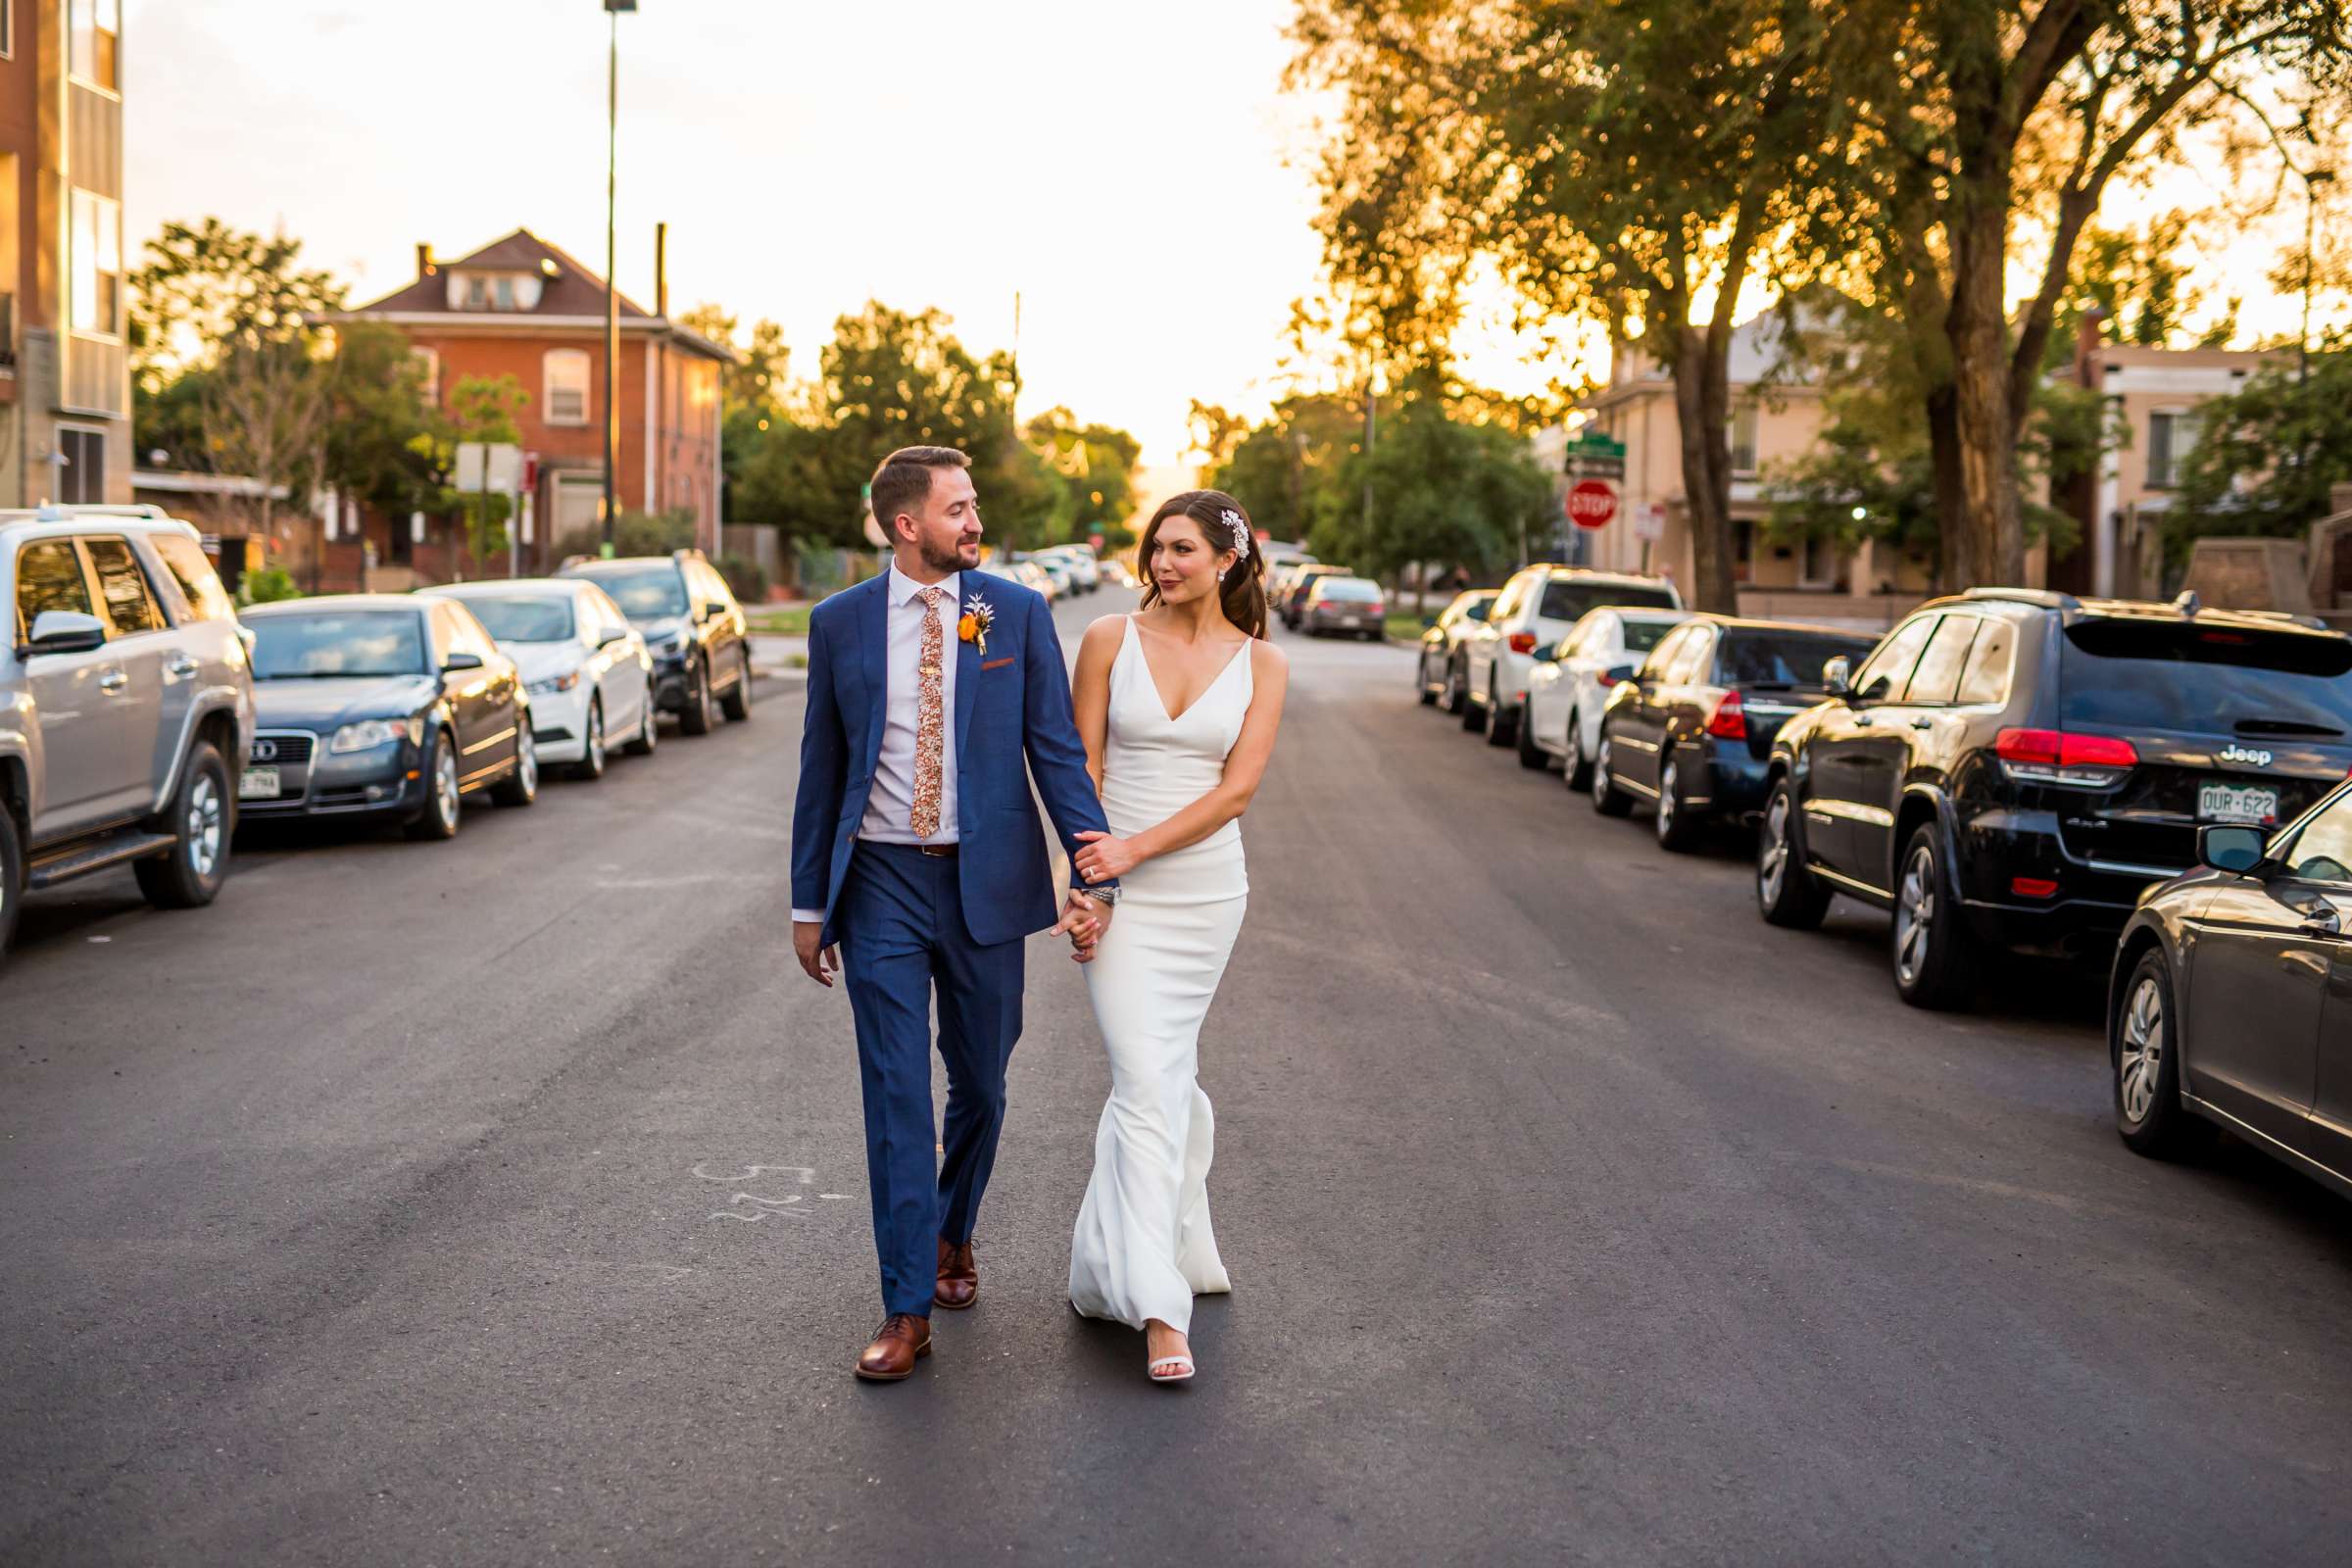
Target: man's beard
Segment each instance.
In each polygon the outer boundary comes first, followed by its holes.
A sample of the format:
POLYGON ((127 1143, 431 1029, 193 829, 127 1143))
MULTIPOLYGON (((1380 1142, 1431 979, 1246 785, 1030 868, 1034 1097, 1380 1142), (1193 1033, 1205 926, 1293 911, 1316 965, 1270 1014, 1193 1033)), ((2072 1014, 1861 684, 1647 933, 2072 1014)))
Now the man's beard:
POLYGON ((965 564, 962 559, 964 547, 960 544, 948 548, 936 547, 928 541, 917 541, 920 558, 927 568, 943 573, 953 573, 963 569, 965 564))

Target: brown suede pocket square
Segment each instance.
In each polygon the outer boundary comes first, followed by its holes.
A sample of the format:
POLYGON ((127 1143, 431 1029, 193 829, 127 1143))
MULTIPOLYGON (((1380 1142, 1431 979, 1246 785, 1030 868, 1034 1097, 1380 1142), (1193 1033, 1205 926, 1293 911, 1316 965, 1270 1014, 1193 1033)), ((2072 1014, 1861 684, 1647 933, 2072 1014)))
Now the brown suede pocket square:
POLYGON ((985 671, 1013 664, 1015 661, 1014 656, 1007 656, 999 660, 984 662, 980 667, 985 671))

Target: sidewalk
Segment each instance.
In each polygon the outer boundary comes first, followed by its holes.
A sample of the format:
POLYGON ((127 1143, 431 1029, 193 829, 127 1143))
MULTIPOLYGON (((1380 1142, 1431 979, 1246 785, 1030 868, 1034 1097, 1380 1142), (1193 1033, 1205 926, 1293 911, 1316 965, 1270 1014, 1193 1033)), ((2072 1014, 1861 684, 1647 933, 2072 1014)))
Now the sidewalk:
POLYGON ((805 683, 808 642, 805 637, 754 634, 750 638, 755 678, 805 683))

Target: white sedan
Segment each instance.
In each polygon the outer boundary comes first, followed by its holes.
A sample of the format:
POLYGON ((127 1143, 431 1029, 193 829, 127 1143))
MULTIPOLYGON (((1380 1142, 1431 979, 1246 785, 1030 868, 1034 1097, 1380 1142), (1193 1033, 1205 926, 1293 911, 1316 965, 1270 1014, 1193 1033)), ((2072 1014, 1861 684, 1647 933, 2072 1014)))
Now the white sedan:
POLYGON ((1520 759, 1532 767, 1545 766, 1553 757, 1561 760, 1570 790, 1586 789, 1602 712, 1616 679, 1611 672, 1640 662, 1672 627, 1690 618, 1688 612, 1606 609, 1590 611, 1555 646, 1549 659, 1538 659, 1530 671, 1525 722, 1519 739, 1520 759))
POLYGON ((642 636, 604 590, 585 578, 489 580, 434 587, 426 592, 463 601, 515 663, 528 691, 536 747, 543 761, 567 764, 574 777, 599 778, 606 769, 609 737, 624 737, 623 747, 630 755, 651 755, 658 743, 652 659, 642 636))

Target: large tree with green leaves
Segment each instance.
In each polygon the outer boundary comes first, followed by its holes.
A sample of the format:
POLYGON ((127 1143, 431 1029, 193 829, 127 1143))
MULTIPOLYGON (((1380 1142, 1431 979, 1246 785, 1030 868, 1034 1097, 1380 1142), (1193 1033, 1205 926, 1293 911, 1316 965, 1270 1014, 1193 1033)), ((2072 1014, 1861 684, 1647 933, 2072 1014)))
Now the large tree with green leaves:
POLYGON ((1742 294, 1754 282, 1788 286, 1815 264, 1815 229, 1835 209, 1842 102, 1822 67, 1826 10, 1797 0, 1565 0, 1513 5, 1492 0, 1301 0, 1296 81, 1338 90, 1343 106, 1322 171, 1325 258, 1365 320, 1378 358, 1421 369, 1441 364, 1469 281, 1494 267, 1532 313, 1579 316, 1641 347, 1672 373, 1699 607, 1736 609, 1730 514, 1729 356, 1742 294))
POLYGON ((2277 354, 2229 395, 2200 404, 2195 415, 2197 435, 2182 465, 2172 509, 2162 515, 2168 557, 2180 561, 2196 537, 2212 535, 2301 536, 2310 523, 2331 513, 2330 487, 2352 480, 2352 331, 2339 330, 2325 339, 2306 365, 2292 350, 2277 354))

